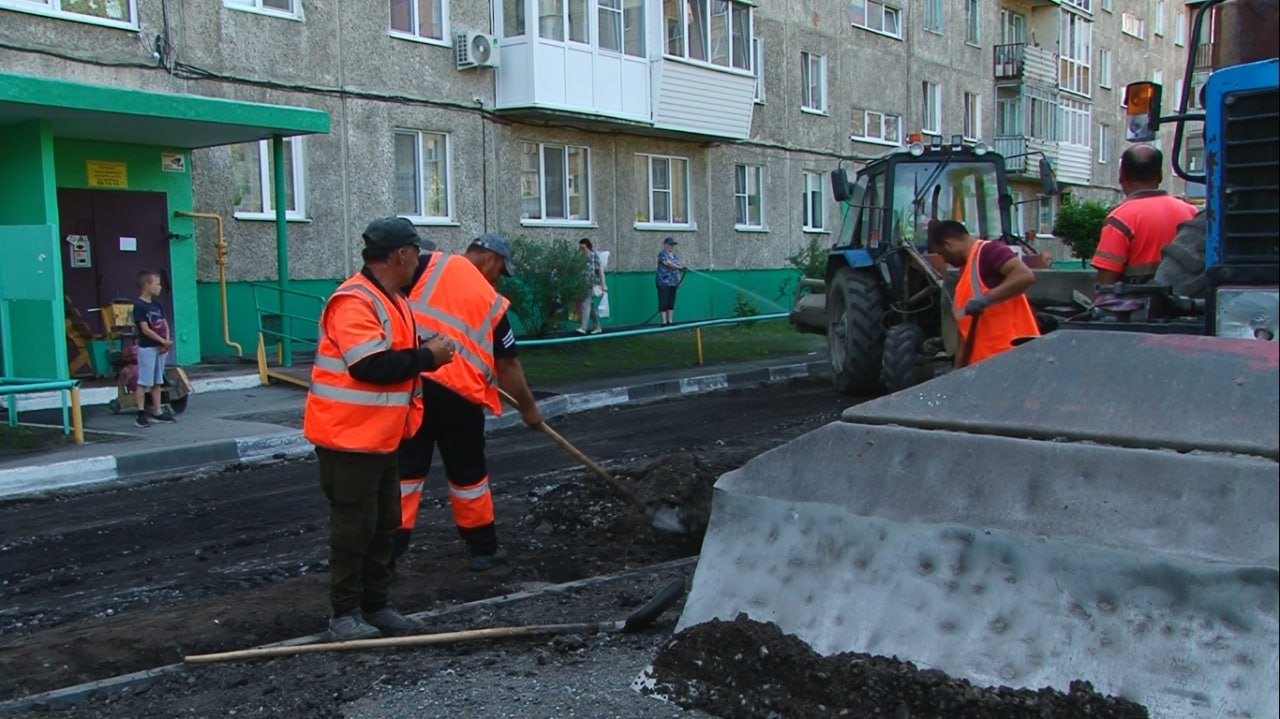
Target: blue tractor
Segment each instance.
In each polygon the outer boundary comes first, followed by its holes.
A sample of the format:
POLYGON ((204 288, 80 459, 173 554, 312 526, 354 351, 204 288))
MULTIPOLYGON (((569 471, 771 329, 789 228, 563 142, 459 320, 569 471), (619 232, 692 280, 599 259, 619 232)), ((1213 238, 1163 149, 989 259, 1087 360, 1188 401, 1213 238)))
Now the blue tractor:
POLYGON ((1209 0, 1198 8, 1192 27, 1190 48, 1214 47, 1214 69, 1199 91, 1201 112, 1189 112, 1194 90, 1195 52, 1190 53, 1183 89, 1174 114, 1162 115, 1162 87, 1152 82, 1134 82, 1126 87, 1127 140, 1138 142, 1152 141, 1161 124, 1176 123, 1172 169, 1185 181, 1205 184, 1205 210, 1180 229, 1178 237, 1167 247, 1155 280, 1149 285, 1099 287, 1112 302, 1098 304, 1083 316, 1060 326, 1071 329, 1098 329, 1206 335, 1276 341, 1280 311, 1280 157, 1280 63, 1277 59, 1277 0, 1209 0), (1204 123, 1204 171, 1190 173, 1181 158, 1188 123, 1204 123), (1202 30, 1216 11, 1216 37, 1202 46, 1202 30))

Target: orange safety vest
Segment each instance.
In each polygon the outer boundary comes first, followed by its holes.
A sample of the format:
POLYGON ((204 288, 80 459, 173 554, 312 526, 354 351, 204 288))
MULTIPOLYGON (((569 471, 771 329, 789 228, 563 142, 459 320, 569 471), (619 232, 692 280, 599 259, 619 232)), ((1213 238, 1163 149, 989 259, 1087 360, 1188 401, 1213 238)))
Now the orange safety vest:
POLYGON ((457 350, 454 360, 429 374, 429 379, 448 388, 476 404, 486 406, 495 414, 501 414, 502 408, 497 390, 497 376, 493 352, 493 330, 508 308, 510 302, 497 292, 480 271, 464 256, 438 252, 433 254, 409 293, 409 303, 419 335, 425 337, 437 332, 455 341, 457 350))
MULTIPOLYGON (((1012 341, 1018 337, 1039 336, 1038 326, 1030 304, 1025 295, 1021 294, 987 307, 977 318, 982 328, 975 337, 968 361, 970 365, 1012 348, 1012 341)), ((980 252, 987 241, 975 240, 957 284, 953 306, 962 342, 966 342, 973 327, 974 317, 963 315, 963 309, 969 300, 976 296, 986 293, 989 289, 983 282, 978 268, 980 252)))
POLYGON ((366 357, 381 351, 411 349, 418 345, 407 303, 398 295, 392 300, 361 272, 342 283, 325 304, 319 323, 319 336, 304 413, 303 430, 305 437, 315 445, 343 451, 373 453, 395 452, 403 438, 412 436, 421 424, 421 411, 409 411, 421 406, 421 387, 417 377, 387 385, 362 382, 351 377, 347 368, 366 357), (381 329, 372 333, 332 319, 333 300, 340 297, 356 298, 381 329))

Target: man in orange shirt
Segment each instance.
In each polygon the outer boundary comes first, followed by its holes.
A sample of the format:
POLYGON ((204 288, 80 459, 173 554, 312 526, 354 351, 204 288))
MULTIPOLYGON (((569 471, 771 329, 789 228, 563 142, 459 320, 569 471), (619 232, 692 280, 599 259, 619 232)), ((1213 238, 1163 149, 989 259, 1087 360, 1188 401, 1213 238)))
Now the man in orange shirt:
POLYGON ((964 225, 951 219, 931 225, 928 240, 929 251, 937 253, 950 265, 961 269, 953 304, 963 349, 956 353, 956 367, 968 366, 1012 348, 1015 338, 1040 336, 1035 317, 1025 292, 1036 280, 1035 275, 1006 244, 977 239, 971 236, 964 225))
POLYGON ((1179 224, 1192 218, 1196 212, 1195 207, 1158 188, 1162 180, 1163 155, 1160 151, 1148 145, 1135 145, 1125 151, 1120 159, 1119 184, 1127 197, 1107 217, 1091 264, 1097 271, 1096 284, 1113 284, 1119 282, 1142 285, 1152 279, 1161 260, 1161 249, 1173 240, 1179 224))

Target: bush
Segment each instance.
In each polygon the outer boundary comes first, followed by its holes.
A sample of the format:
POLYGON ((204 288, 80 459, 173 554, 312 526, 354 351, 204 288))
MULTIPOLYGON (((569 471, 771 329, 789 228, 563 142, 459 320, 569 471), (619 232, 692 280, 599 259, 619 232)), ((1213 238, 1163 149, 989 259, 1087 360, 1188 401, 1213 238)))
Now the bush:
MULTIPOLYGON (((787 258, 788 263, 800 272, 800 278, 824 279, 825 275, 830 246, 811 236, 808 241, 807 245, 798 250, 787 258)), ((796 285, 796 278, 788 278, 779 285, 778 298, 790 298, 796 285)))
POLYGON ((498 290, 511 301, 510 311, 517 316, 523 329, 534 337, 543 337, 558 329, 567 318, 567 312, 588 294, 589 286, 583 270, 586 259, 576 243, 561 239, 548 242, 531 240, 524 236, 517 236, 510 241, 514 261, 520 273, 515 278, 502 277, 498 290))
POLYGON ((1062 203, 1053 227, 1054 235, 1070 248, 1074 257, 1086 260, 1092 257, 1098 245, 1101 231, 1111 207, 1104 203, 1093 200, 1078 201, 1069 200, 1062 203))

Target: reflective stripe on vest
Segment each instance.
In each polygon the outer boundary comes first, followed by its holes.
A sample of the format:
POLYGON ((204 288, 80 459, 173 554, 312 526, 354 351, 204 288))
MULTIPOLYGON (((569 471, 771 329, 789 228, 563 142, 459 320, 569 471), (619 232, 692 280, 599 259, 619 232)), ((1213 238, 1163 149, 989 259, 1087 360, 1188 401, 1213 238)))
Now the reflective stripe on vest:
POLYGON ((473 500, 485 496, 489 491, 489 484, 487 476, 480 483, 463 488, 450 483, 449 486, 449 493, 452 497, 463 500, 473 500))

